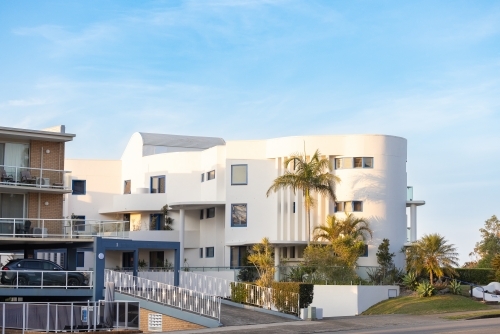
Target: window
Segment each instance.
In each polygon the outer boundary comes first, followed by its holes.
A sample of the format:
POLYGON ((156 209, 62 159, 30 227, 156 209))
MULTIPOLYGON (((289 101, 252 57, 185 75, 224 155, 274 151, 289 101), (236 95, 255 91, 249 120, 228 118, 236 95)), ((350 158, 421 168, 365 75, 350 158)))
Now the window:
POLYGON ((150 186, 150 192, 153 193, 165 193, 165 176, 153 176, 155 177, 151 177, 150 186))
POLYGON ((364 247, 364 251, 362 255, 359 257, 368 257, 368 245, 365 244, 364 247))
POLYGON ((162 230, 162 228, 164 225, 165 219, 163 214, 150 214, 150 226, 149 230, 162 230))
POLYGON ((206 174, 202 173, 201 176, 201 182, 204 182, 204 175, 206 174))
POLYGON ((293 213, 296 213, 296 206, 295 208, 296 202, 293 202, 293 213))
POLYGON ((199 254, 200 258, 203 258, 203 248, 200 248, 199 250, 199 254))
POLYGON ((79 215, 72 215, 71 220, 72 218, 73 227, 73 231, 77 231, 76 232, 80 231, 84 232, 85 230, 85 216, 79 215))
POLYGON ((208 258, 213 258, 214 256, 214 247, 206 247, 205 252, 206 250, 205 255, 205 257, 208 258))
POLYGON ((215 170, 214 170, 207 172, 207 180, 211 180, 215 179, 215 170))
POLYGON ((374 161, 373 157, 356 157, 352 158, 350 157, 346 157, 344 158, 335 158, 335 169, 361 168, 373 168, 373 165, 374 161))
POLYGON ((124 194, 131 194, 131 180, 125 180, 124 183, 124 194))
POLYGON ((291 246, 293 247, 290 247, 290 257, 288 258, 295 258, 295 246, 291 246))
POLYGON ((282 250, 282 258, 288 258, 288 249, 287 247, 283 247, 282 250))
POLYGON ((232 204, 231 207, 232 216, 231 217, 231 226, 234 227, 246 227, 247 225, 247 204, 232 204))
POLYGON ((84 180, 72 180, 72 183, 73 195, 85 195, 86 193, 86 181, 84 180))
POLYGON ((352 204, 352 211, 355 212, 360 212, 364 211, 362 209, 362 202, 360 201, 353 201, 352 204))
POLYGON ((335 212, 343 212, 344 210, 344 202, 336 202, 335 205, 335 212))
POLYGON ((204 219, 204 211, 202 208, 200 211, 200 220, 204 219))
POLYGON ((164 258, 164 251, 150 251, 149 264, 150 268, 153 267, 164 267, 165 263, 164 258))
POLYGON ((230 266, 232 269, 237 268, 245 264, 248 254, 247 247, 245 246, 231 246, 230 251, 230 266))
POLYGON ((247 175, 248 167, 245 163, 245 165, 231 165, 231 185, 247 185, 247 175))
POLYGON ((206 218, 214 218, 215 216, 215 208, 213 207, 214 208, 209 208, 207 209, 207 213, 206 218))
POLYGON ((84 257, 85 253, 83 252, 77 252, 76 265, 76 267, 84 267, 84 261, 85 255, 84 257))

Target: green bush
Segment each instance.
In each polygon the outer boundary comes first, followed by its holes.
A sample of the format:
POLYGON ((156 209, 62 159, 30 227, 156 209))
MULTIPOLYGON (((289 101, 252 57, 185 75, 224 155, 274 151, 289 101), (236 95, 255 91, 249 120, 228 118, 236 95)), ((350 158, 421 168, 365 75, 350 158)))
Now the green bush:
POLYGON ((477 284, 482 285, 489 284, 492 280, 495 274, 493 269, 475 268, 472 269, 468 268, 456 268, 455 270, 457 273, 460 281, 477 284))
POLYGON ((436 291, 434 287, 428 280, 424 280, 423 282, 419 284, 417 288, 417 292, 420 297, 429 297, 435 294, 435 290, 436 291))
POLYGON ((448 286, 451 293, 457 295, 461 294, 461 286, 460 282, 455 279, 450 282, 449 286, 448 286))
POLYGON ((293 307, 299 302, 299 308, 306 308, 312 303, 314 294, 314 285, 312 284, 296 282, 273 282, 271 287, 275 290, 275 295, 273 295, 273 301, 277 308, 286 312, 288 308, 293 307), (289 293, 298 293, 299 297, 299 301, 286 297, 292 295, 289 293))
POLYGON ((402 280, 404 286, 408 289, 414 291, 417 289, 418 285, 417 277, 416 277, 415 273, 411 272, 410 272, 404 276, 402 280))
POLYGON ((230 283, 231 287, 231 300, 234 302, 239 303, 243 303, 247 301, 247 296, 248 292, 246 288, 246 284, 241 284, 236 282, 232 282, 230 283))

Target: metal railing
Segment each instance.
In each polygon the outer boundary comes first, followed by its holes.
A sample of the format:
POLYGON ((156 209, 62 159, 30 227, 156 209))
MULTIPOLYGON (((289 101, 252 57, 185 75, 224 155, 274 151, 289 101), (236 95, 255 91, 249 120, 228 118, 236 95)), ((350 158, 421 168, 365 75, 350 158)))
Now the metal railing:
POLYGON ((39 188, 44 188, 66 190, 71 190, 71 186, 65 183, 65 174, 71 173, 70 171, 50 169, 25 167, 0 165, 0 182, 3 184, 13 186, 27 186, 39 188), (3 176, 1 172, 3 170, 6 172, 3 176))
POLYGON ((82 238, 100 236, 107 237, 128 238, 130 223, 126 221, 100 220, 66 219, 48 219, 26 218, 0 218, 0 237, 21 237, 44 238, 50 237, 63 238, 82 238))
POLYGON ((93 271, 73 271, 51 270, 0 270, 0 281, 3 286, 11 288, 24 288, 28 287, 43 288, 63 288, 67 289, 76 288, 93 288, 93 271))
POLYGON ((120 272, 105 269, 105 282, 114 282, 115 286, 115 291, 141 298, 154 302, 177 308, 211 318, 217 319, 220 323, 221 298, 216 296, 202 293, 147 279, 120 272))
MULTIPOLYGON (((247 304, 265 308, 272 310, 299 315, 299 294, 270 288, 262 287, 256 285, 230 281, 230 280, 209 276, 198 273, 181 271, 179 274, 179 286, 183 288, 205 294, 213 295, 232 300, 234 302, 247 304)), ((151 271, 153 272, 142 271, 137 273, 141 277, 145 277, 156 280, 163 283, 173 282, 174 272, 161 272, 151 271)))
POLYGON ((6 330, 13 329, 22 331, 57 332, 71 332, 105 330, 116 329, 139 329, 140 303, 133 301, 99 301, 95 302, 49 302, 45 303, 11 302, 0 303, 0 317, 1 333, 5 334, 6 330))

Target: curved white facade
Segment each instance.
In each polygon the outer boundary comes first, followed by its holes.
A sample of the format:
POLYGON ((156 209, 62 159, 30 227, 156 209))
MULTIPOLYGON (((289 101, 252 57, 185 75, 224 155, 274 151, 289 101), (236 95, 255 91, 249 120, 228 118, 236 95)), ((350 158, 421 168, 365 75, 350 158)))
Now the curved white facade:
MULTIPOLYGON (((74 177, 87 180, 87 196, 68 196, 68 212, 93 218, 130 214, 131 230, 149 230, 151 214, 158 213, 163 205, 168 203, 173 209, 174 231, 155 231, 154 237, 175 240, 185 240, 184 255, 190 266, 226 266, 237 263, 237 246, 250 245, 267 236, 276 246, 287 249, 280 254, 299 262, 301 251, 307 242, 304 210, 301 195, 285 189, 266 198, 266 192, 274 179, 283 173, 283 162, 286 157, 296 152, 311 154, 317 149, 335 165, 335 159, 347 158, 342 168, 332 170, 342 181, 336 188, 337 200, 358 209, 354 214, 367 218, 374 233, 373 239, 368 241, 368 256, 359 258, 358 265, 377 266, 375 252, 384 237, 390 240, 392 252, 396 253, 396 266, 403 266, 403 259, 399 251, 407 241, 406 194, 407 187, 406 174, 407 142, 405 138, 383 135, 337 135, 288 137, 264 140, 232 141, 225 142, 221 139, 178 136, 176 140, 159 135, 153 149, 140 132, 131 137, 120 161, 68 160, 66 164, 74 177), (246 224, 232 225, 232 207, 235 203, 241 215, 246 205, 246 224), (164 177, 164 193, 152 193, 152 180, 164 177), (243 167, 235 167, 239 174, 238 184, 232 185, 231 173, 232 166, 246 166, 246 180, 243 167), (103 177, 95 173, 99 164, 107 176, 103 185, 103 177), (206 218, 208 208, 215 208, 215 217, 206 218), (362 162, 361 168, 349 167, 349 157, 352 164, 362 162), (125 181, 129 182, 130 194, 124 194, 125 181), (215 178, 208 180, 209 173, 215 171, 215 178), (204 219, 200 219, 200 210, 204 211, 204 219), (214 247, 213 258, 211 253, 210 247, 214 247), (205 141, 209 147, 203 147, 205 141)), ((345 215, 341 212, 335 213, 335 203, 320 196, 312 213, 312 228, 324 222, 329 214, 345 215)), ((141 238, 148 238, 144 232, 141 238)))

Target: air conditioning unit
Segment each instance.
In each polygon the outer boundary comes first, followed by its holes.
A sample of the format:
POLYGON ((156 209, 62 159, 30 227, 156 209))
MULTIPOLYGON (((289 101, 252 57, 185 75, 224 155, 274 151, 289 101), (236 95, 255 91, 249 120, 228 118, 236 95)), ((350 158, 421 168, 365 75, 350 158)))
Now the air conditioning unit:
POLYGON ((47 237, 48 233, 47 232, 47 228, 34 227, 33 230, 33 237, 43 238, 47 237))

